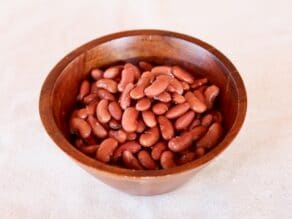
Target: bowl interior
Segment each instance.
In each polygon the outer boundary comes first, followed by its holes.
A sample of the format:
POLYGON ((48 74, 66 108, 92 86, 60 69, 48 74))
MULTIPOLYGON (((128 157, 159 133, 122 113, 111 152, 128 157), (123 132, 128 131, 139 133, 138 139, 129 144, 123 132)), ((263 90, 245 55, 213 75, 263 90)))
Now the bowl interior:
MULTIPOLYGON (((242 114, 237 129, 233 131, 232 138, 236 135, 239 130, 244 118, 246 104, 242 104, 243 108, 240 108, 242 102, 246 102, 245 92, 242 81, 234 66, 229 62, 227 58, 211 46, 199 40, 182 35, 167 32, 145 31, 147 32, 137 34, 134 32, 112 36, 105 37, 91 42, 74 51, 62 60, 63 66, 55 67, 57 76, 54 82, 54 86, 50 96, 53 117, 58 128, 66 139, 70 141, 70 136, 68 124, 68 120, 76 101, 76 97, 82 80, 87 78, 92 68, 100 67, 104 67, 121 62, 130 61, 134 63, 138 60, 144 60, 152 62, 156 64, 167 64, 172 65, 177 64, 182 66, 198 77, 206 77, 213 83, 220 87, 220 96, 216 103, 223 115, 224 121, 223 125, 227 134, 233 128, 239 114, 242 114)), ((230 143, 231 139, 225 143, 230 143)))

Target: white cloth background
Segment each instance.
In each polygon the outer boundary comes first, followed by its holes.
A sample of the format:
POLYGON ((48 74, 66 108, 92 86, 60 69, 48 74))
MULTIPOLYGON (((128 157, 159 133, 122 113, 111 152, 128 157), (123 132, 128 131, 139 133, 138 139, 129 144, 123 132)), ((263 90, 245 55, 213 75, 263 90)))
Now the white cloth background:
POLYGON ((71 1, 41 1, 0 1, 0 77, 0 95, 0 218, 54 219, 97 218, 168 218, 292 218, 292 100, 291 96, 292 78, 292 2, 279 0, 211 1, 117 1, 71 1), (115 190, 98 181, 80 168, 55 146, 42 127, 38 113, 38 99, 41 86, 47 74, 60 59, 73 49, 90 40, 109 33, 136 28, 153 28, 171 30, 191 35, 209 42, 228 56, 236 66, 244 79, 248 94, 248 111, 245 124, 239 135, 229 148, 206 168, 192 178, 189 183, 175 191, 167 194, 153 197, 141 197, 131 196, 115 190))

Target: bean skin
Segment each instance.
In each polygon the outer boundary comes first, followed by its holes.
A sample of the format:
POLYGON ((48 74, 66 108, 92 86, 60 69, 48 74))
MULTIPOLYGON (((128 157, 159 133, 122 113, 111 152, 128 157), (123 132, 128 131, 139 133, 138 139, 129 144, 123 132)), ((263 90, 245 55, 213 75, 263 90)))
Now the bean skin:
POLYGON ((175 77, 182 81, 184 81, 190 84, 192 84, 194 81, 194 77, 188 72, 182 68, 178 66, 173 66, 172 68, 172 72, 175 77))
POLYGON ((186 101, 188 102, 192 110, 193 110, 198 113, 202 113, 206 111, 207 109, 207 105, 206 107, 205 103, 201 102, 193 93, 189 91, 189 92, 186 93, 185 96, 186 101))
POLYGON ((157 142, 159 143, 156 143, 153 147, 151 154, 151 155, 154 160, 160 160, 161 155, 163 152, 163 151, 167 150, 167 148, 166 144, 162 142, 157 142))
POLYGON ((151 128, 156 126, 157 124, 156 118, 153 112, 149 110, 145 111, 142 112, 142 117, 144 122, 146 125, 147 126, 151 128))
POLYGON ((122 155, 124 151, 128 151, 134 154, 135 152, 136 154, 139 150, 140 152, 141 146, 138 142, 134 141, 129 141, 127 142, 126 142, 119 146, 115 151, 113 156, 113 160, 115 160, 115 161, 119 159, 122 155))
POLYGON ((119 100, 121 108, 124 110, 131 105, 131 102, 130 93, 134 86, 132 83, 130 83, 126 85, 120 97, 120 100, 119 100))
POLYGON ((138 116, 139 115, 137 110, 133 107, 128 107, 124 112, 122 116, 122 125, 123 129, 127 132, 135 132, 137 130, 138 124, 137 120, 138 116))
POLYGON ((214 102, 216 98, 219 94, 220 90, 217 86, 213 85, 210 86, 206 89, 204 93, 206 100, 208 108, 209 109, 211 109, 213 106, 214 102))
POLYGON ((83 119, 77 118, 72 118, 70 124, 71 132, 76 132, 83 138, 87 138, 91 133, 91 128, 89 124, 85 121, 83 119))
POLYGON ((169 109, 167 113, 166 112, 166 117, 169 119, 173 119, 178 117, 182 115, 188 111, 190 107, 191 106, 187 103, 181 103, 183 104, 178 104, 169 109))
POLYGON ((197 147, 210 148, 214 146, 218 143, 221 138, 223 134, 223 129, 221 125, 222 124, 215 122, 217 123, 214 123, 210 126, 208 131, 207 132, 197 143, 197 147))
POLYGON ((123 162, 127 168, 137 170, 142 170, 143 168, 135 156, 129 151, 124 151, 123 154, 123 162))
POLYGON ((153 97, 158 95, 165 91, 170 82, 171 78, 169 76, 163 75, 159 75, 154 82, 144 90, 145 95, 149 97, 153 97))
POLYGON ((169 119, 168 119, 164 116, 159 116, 158 119, 159 126, 160 128, 160 132, 162 136, 165 140, 170 140, 174 135, 174 129, 172 124, 169 119))
POLYGON ((168 169, 176 166, 176 164, 174 160, 174 153, 168 150, 163 152, 160 159, 160 163, 163 169, 168 169))
POLYGON ((168 111, 168 105, 164 103, 158 102, 160 103, 155 103, 157 104, 153 105, 152 110, 156 115, 162 115, 168 111))
POLYGON ((103 71, 99 69, 93 69, 91 72, 91 76, 94 80, 98 80, 98 79, 102 78, 103 74, 103 71))
POLYGON ((138 64, 138 65, 140 68, 141 69, 144 71, 151 71, 151 70, 153 67, 151 64, 145 61, 140 61, 138 64))
POLYGON ((88 93, 89 95, 90 89, 90 84, 88 80, 84 80, 81 84, 78 97, 77 96, 77 100, 81 101, 88 93))
POLYGON ((175 122, 175 129, 178 130, 182 130, 187 129, 187 128, 192 122, 195 116, 195 112, 190 110, 190 111, 187 112, 178 118, 177 119, 175 122))
POLYGON ((111 79, 115 78, 119 76, 124 66, 122 65, 118 65, 110 67, 107 69, 106 70, 103 75, 104 78, 111 79))
POLYGON ((111 115, 108 109, 109 101, 105 99, 101 100, 98 104, 96 109, 96 113, 98 120, 102 123, 106 123, 110 121, 111 117, 111 115))
POLYGON ((159 130, 157 127, 157 126, 154 127, 147 130, 142 134, 141 135, 139 139, 140 144, 145 147, 150 147, 156 143, 159 139, 160 135, 159 130))
POLYGON ((145 169, 152 170, 157 169, 157 166, 155 162, 147 151, 143 150, 141 150, 138 154, 138 159, 141 164, 145 169))
POLYGON ((93 134, 98 138, 105 138, 107 135, 108 134, 106 129, 105 129, 92 115, 88 117, 88 122, 90 125, 92 129, 93 134))
POLYGON ((121 120, 122 115, 122 111, 120 105, 115 101, 114 101, 110 103, 109 102, 108 109, 112 117, 116 120, 121 120))
POLYGON ((96 158, 100 161, 105 163, 109 162, 112 156, 114 151, 118 146, 118 141, 113 138, 108 138, 103 141, 102 142, 99 147, 96 154, 96 158))
POLYGON ((144 111, 148 110, 151 106, 151 102, 149 98, 143 98, 139 100, 138 100, 136 104, 136 107, 137 111, 144 111))

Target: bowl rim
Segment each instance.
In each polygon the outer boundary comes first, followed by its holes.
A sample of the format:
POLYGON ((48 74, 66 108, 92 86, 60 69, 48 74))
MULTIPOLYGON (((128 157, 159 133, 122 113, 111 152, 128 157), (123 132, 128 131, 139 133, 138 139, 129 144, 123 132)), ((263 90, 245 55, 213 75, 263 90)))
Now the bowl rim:
POLYGON ((227 57, 214 47, 207 43, 194 37, 176 32, 154 29, 138 29, 112 33, 93 40, 75 49, 59 61, 50 72, 46 78, 42 86, 39 99, 39 113, 44 127, 48 134, 56 144, 60 148, 68 155, 80 164, 113 176, 136 177, 155 177, 182 173, 202 166, 217 156, 226 148, 227 148, 236 136, 241 128, 245 119, 247 107, 247 93, 242 79, 239 73, 235 67, 227 57), (108 41, 124 37, 134 36, 137 35, 157 35, 177 38, 194 44, 207 50, 223 63, 226 68, 230 71, 232 78, 236 82, 239 101, 237 105, 238 111, 234 122, 232 126, 221 142, 213 149, 205 155, 200 158, 188 163, 168 169, 156 170, 132 170, 109 165, 96 160, 85 155, 73 146, 63 135, 57 126, 53 115, 51 94, 53 93, 55 83, 64 68, 75 58, 84 53, 88 50, 98 45, 108 41))

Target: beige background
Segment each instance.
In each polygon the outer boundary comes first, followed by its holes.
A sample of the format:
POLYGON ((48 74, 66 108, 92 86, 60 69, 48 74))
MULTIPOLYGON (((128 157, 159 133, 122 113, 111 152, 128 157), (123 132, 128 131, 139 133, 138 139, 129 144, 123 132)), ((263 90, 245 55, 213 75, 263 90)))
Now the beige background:
POLYGON ((240 218, 292 218, 292 95, 292 2, 279 0, 249 1, 126 1, 7 1, 0 0, 0 77, 0 203, 0 218, 54 219, 59 218, 71 219, 78 218, 240 218), (38 115, 38 98, 41 85, 50 69, 66 54, 81 44, 108 33, 135 28, 158 28, 181 32, 198 37, 214 45, 231 59, 241 73, 246 85, 249 100, 247 117, 244 127, 230 148, 183 187, 171 193, 153 197, 135 197, 117 191, 96 180, 77 166, 57 148, 45 133, 38 115))

